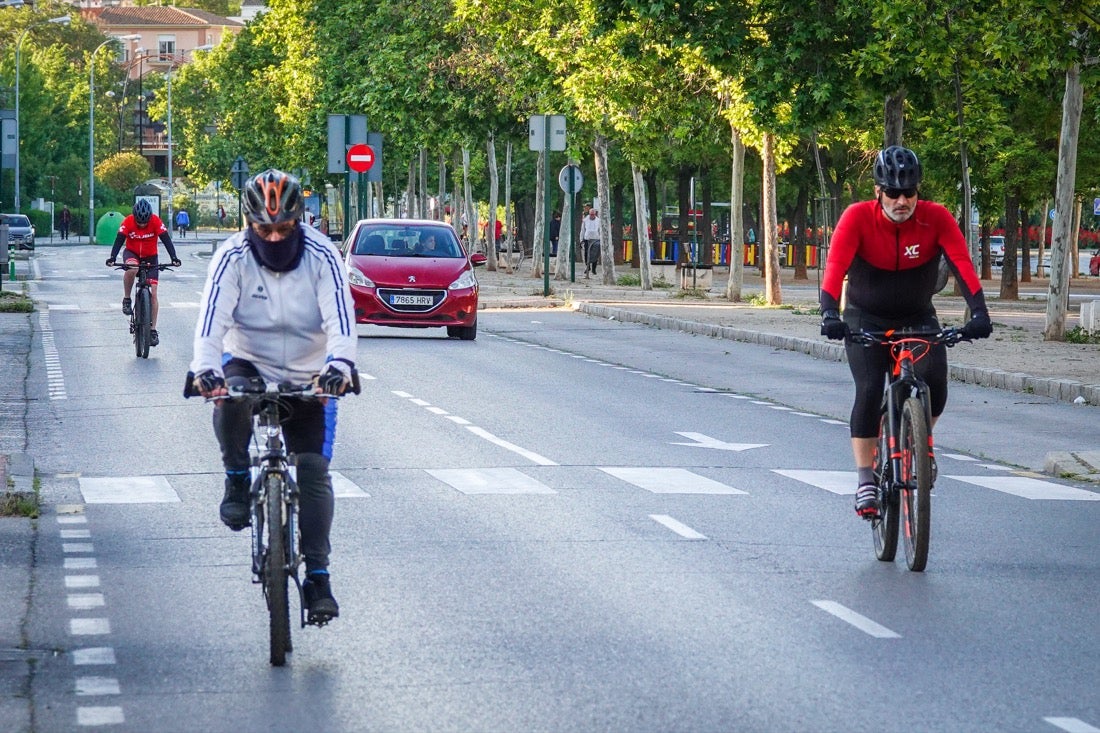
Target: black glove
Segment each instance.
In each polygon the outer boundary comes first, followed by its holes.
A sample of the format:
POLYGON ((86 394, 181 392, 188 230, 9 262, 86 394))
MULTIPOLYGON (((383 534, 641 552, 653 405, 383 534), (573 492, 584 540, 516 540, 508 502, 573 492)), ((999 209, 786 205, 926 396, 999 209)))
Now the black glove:
POLYGON ((323 374, 317 375, 314 379, 314 383, 324 394, 338 396, 344 395, 350 383, 348 377, 335 367, 330 365, 323 374))
POLYGON ((197 390, 202 394, 206 396, 217 390, 225 388, 226 384, 224 378, 213 371, 208 369, 195 376, 194 380, 194 384, 197 390))
POLYGON ((105 262, 106 266, 111 267, 115 266, 116 262, 115 258, 114 257, 110 257, 105 262))
POLYGON ((172 266, 176 267, 180 267, 183 263, 178 259, 173 258, 171 261, 172 266))
POLYGON ((834 310, 826 310, 822 315, 821 329, 820 333, 830 339, 835 340, 841 340, 847 337, 849 333, 848 325, 842 321, 838 312, 834 310))
POLYGON ((987 311, 983 309, 973 311, 970 321, 966 323, 962 329, 964 336, 969 339, 980 339, 989 337, 992 332, 992 326, 990 318, 987 311))

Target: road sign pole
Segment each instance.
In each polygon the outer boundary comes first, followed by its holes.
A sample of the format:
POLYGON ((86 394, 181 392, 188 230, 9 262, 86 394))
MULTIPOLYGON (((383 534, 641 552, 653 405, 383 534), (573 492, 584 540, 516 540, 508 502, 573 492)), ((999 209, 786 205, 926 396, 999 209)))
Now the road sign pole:
MULTIPOLYGON (((350 170, 347 163, 347 145, 345 145, 344 164, 344 211, 342 231, 342 237, 346 238, 350 229, 350 193, 351 177, 350 170)), ((351 121, 350 116, 345 115, 344 119, 345 135, 345 141, 348 140, 351 134, 351 121)))
POLYGON ((547 115, 544 127, 544 163, 543 167, 544 183, 544 297, 550 296, 549 273, 550 227, 551 205, 550 207, 551 192, 549 159, 550 149, 550 129, 549 118, 547 115))

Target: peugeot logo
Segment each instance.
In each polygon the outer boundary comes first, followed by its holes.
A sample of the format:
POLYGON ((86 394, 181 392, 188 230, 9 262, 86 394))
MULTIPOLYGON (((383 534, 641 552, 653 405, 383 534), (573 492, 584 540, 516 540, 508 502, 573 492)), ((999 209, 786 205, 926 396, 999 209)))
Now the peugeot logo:
POLYGON ((408 276, 408 282, 411 283, 415 283, 417 278, 413 275, 409 275, 411 276, 408 276))

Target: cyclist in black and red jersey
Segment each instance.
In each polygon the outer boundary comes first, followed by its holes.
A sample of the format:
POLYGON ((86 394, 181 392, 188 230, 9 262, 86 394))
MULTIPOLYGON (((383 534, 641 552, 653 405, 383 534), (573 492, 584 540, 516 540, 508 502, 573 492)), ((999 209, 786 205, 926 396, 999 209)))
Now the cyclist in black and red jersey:
MULTIPOLYGON (((163 222, 152 210, 151 204, 146 199, 139 199, 134 205, 130 216, 125 217, 121 224, 106 265, 110 267, 116 265, 116 257, 125 244, 124 263, 136 265, 142 263, 150 266, 149 275, 152 311, 151 317, 150 346, 159 345, 159 336, 156 329, 158 310, 157 285, 158 239, 163 242, 174 266, 181 265, 169 233, 163 222)), ((136 270, 125 270, 123 275, 124 295, 122 306, 123 313, 128 316, 132 314, 132 303, 131 296, 136 270)))
MULTIPOLYGON (((891 146, 879 152, 874 165, 875 199, 847 207, 837 224, 831 241, 820 293, 821 333, 831 339, 844 339, 850 331, 879 331, 902 328, 938 330, 940 326, 933 303, 940 261, 943 257, 955 276, 972 316, 963 329, 968 338, 988 338, 992 328, 982 287, 969 256, 965 239, 953 215, 941 204, 917 199, 922 170, 915 152, 900 146, 891 146), (839 310, 844 277, 848 276, 847 304, 842 317, 839 310)), ((851 443, 858 475, 855 511, 861 518, 872 519, 879 515, 879 502, 872 466, 879 425, 879 409, 889 358, 889 350, 848 343, 845 351, 857 390, 850 420, 851 443)), ((948 377, 946 347, 939 344, 918 365, 918 372, 930 388, 933 424, 946 406, 948 377)))

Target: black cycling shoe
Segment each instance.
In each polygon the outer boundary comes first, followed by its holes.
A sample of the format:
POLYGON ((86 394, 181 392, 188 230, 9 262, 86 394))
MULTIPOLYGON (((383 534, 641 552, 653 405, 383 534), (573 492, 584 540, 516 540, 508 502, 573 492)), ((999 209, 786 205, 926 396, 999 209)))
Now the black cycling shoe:
POLYGON ((150 329, 150 346, 154 347, 159 345, 159 335, 156 329, 150 329))
POLYGON ((132 300, 129 298, 124 298, 122 302, 122 311, 124 315, 129 316, 133 315, 132 306, 132 300))
POLYGON ((339 607, 332 594, 328 574, 314 572, 307 575, 302 587, 308 614, 308 624, 322 625, 339 616, 339 607))
POLYGON ((877 487, 873 484, 864 484, 859 486, 856 493, 855 506, 855 510, 857 515, 864 519, 871 520, 875 519, 879 517, 879 505, 877 487))
POLYGON ((226 477, 225 483, 225 494, 220 506, 220 520, 233 531, 239 531, 251 525, 249 499, 250 483, 250 474, 246 473, 226 477))

